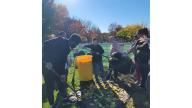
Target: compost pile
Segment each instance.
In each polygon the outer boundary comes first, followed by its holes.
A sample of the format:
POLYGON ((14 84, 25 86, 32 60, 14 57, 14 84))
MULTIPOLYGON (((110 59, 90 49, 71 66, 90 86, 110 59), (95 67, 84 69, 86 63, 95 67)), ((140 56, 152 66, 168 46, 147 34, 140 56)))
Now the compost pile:
POLYGON ((90 85, 89 89, 85 89, 81 91, 81 96, 82 102, 84 107, 91 108, 116 108, 118 106, 119 108, 127 106, 127 104, 133 104, 133 102, 129 95, 124 89, 119 87, 118 84, 115 83, 111 81, 108 81, 104 82, 93 84, 90 85))

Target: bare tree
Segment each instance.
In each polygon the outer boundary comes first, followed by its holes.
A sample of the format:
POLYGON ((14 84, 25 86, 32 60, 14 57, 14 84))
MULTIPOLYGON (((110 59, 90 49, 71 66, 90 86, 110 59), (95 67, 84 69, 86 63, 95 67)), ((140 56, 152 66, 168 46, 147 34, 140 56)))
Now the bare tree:
POLYGON ((116 35, 116 31, 117 33, 121 28, 122 30, 122 26, 116 23, 111 23, 108 28, 108 30, 112 36, 115 36, 116 35))

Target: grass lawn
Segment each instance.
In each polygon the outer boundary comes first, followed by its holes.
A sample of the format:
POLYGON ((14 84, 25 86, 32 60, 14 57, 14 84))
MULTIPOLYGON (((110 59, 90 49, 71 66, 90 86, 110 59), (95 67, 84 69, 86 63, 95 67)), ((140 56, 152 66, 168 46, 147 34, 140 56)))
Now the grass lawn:
MULTIPOLYGON (((126 105, 126 108, 149 108, 149 93, 144 91, 141 89, 137 87, 136 87, 132 90, 134 91, 127 91, 129 95, 130 94, 131 94, 131 98, 129 100, 126 105)), ((69 71, 67 79, 67 83, 70 84, 71 84, 73 74, 74 70, 74 67, 73 66, 69 68, 69 71)), ((110 51, 111 47, 111 45, 109 44, 102 44, 102 46, 105 52, 104 55, 109 56, 110 51)), ((42 108, 49 108, 49 104, 47 99, 44 99, 45 95, 44 89, 43 91, 43 97, 42 108)), ((78 74, 79 73, 75 72, 75 88, 78 89, 79 89, 80 83, 79 76, 78 78, 78 74)), ((103 62, 105 70, 107 70, 108 66, 108 59, 104 57, 103 58, 103 62)), ((131 44, 125 44, 123 49, 124 49, 125 53, 126 52, 130 45, 131 44)), ((68 108, 78 108, 78 106, 76 105, 72 105, 68 108)), ((58 91, 55 90, 54 93, 54 97, 56 98, 58 91)), ((72 91, 68 88, 67 91, 68 94, 72 91)), ((101 89, 102 92, 106 93, 104 89, 101 89)), ((133 58, 133 55, 128 55, 132 58, 133 58)), ((107 101, 107 99, 103 100, 106 101, 107 101)), ((99 101, 98 103, 100 102, 98 99, 97 101, 99 101)), ((44 85, 44 80, 43 83, 44 85)), ((99 107, 102 108, 104 107, 99 107)), ((70 55, 72 55, 71 53, 70 55)), ((110 103, 112 103, 111 101, 110 103)))

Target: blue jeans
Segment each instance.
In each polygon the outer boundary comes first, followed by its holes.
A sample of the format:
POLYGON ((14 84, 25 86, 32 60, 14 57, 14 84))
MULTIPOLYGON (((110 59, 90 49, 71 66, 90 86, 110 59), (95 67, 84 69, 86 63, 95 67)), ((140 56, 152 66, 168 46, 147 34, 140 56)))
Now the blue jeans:
POLYGON ((93 69, 95 76, 96 81, 100 81, 98 79, 99 75, 102 79, 103 81, 104 79, 104 69, 102 61, 100 62, 93 62, 93 69))

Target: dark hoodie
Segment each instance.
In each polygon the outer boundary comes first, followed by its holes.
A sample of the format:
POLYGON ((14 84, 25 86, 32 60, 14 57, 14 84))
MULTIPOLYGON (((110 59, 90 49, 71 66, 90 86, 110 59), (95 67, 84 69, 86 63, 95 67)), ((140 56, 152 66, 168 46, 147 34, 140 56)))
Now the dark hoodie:
POLYGON ((84 46, 91 49, 91 53, 93 57, 93 62, 102 62, 102 55, 104 52, 103 48, 99 45, 97 44, 98 45, 90 44, 92 45, 88 45, 84 46), (96 54, 97 51, 99 54, 96 54))
POLYGON ((63 74, 64 72, 64 68, 67 61, 67 57, 70 52, 69 43, 68 45, 68 40, 63 38, 64 37, 59 37, 57 38, 45 41, 43 44, 43 62, 51 62, 53 64, 53 68, 60 74, 63 74))

